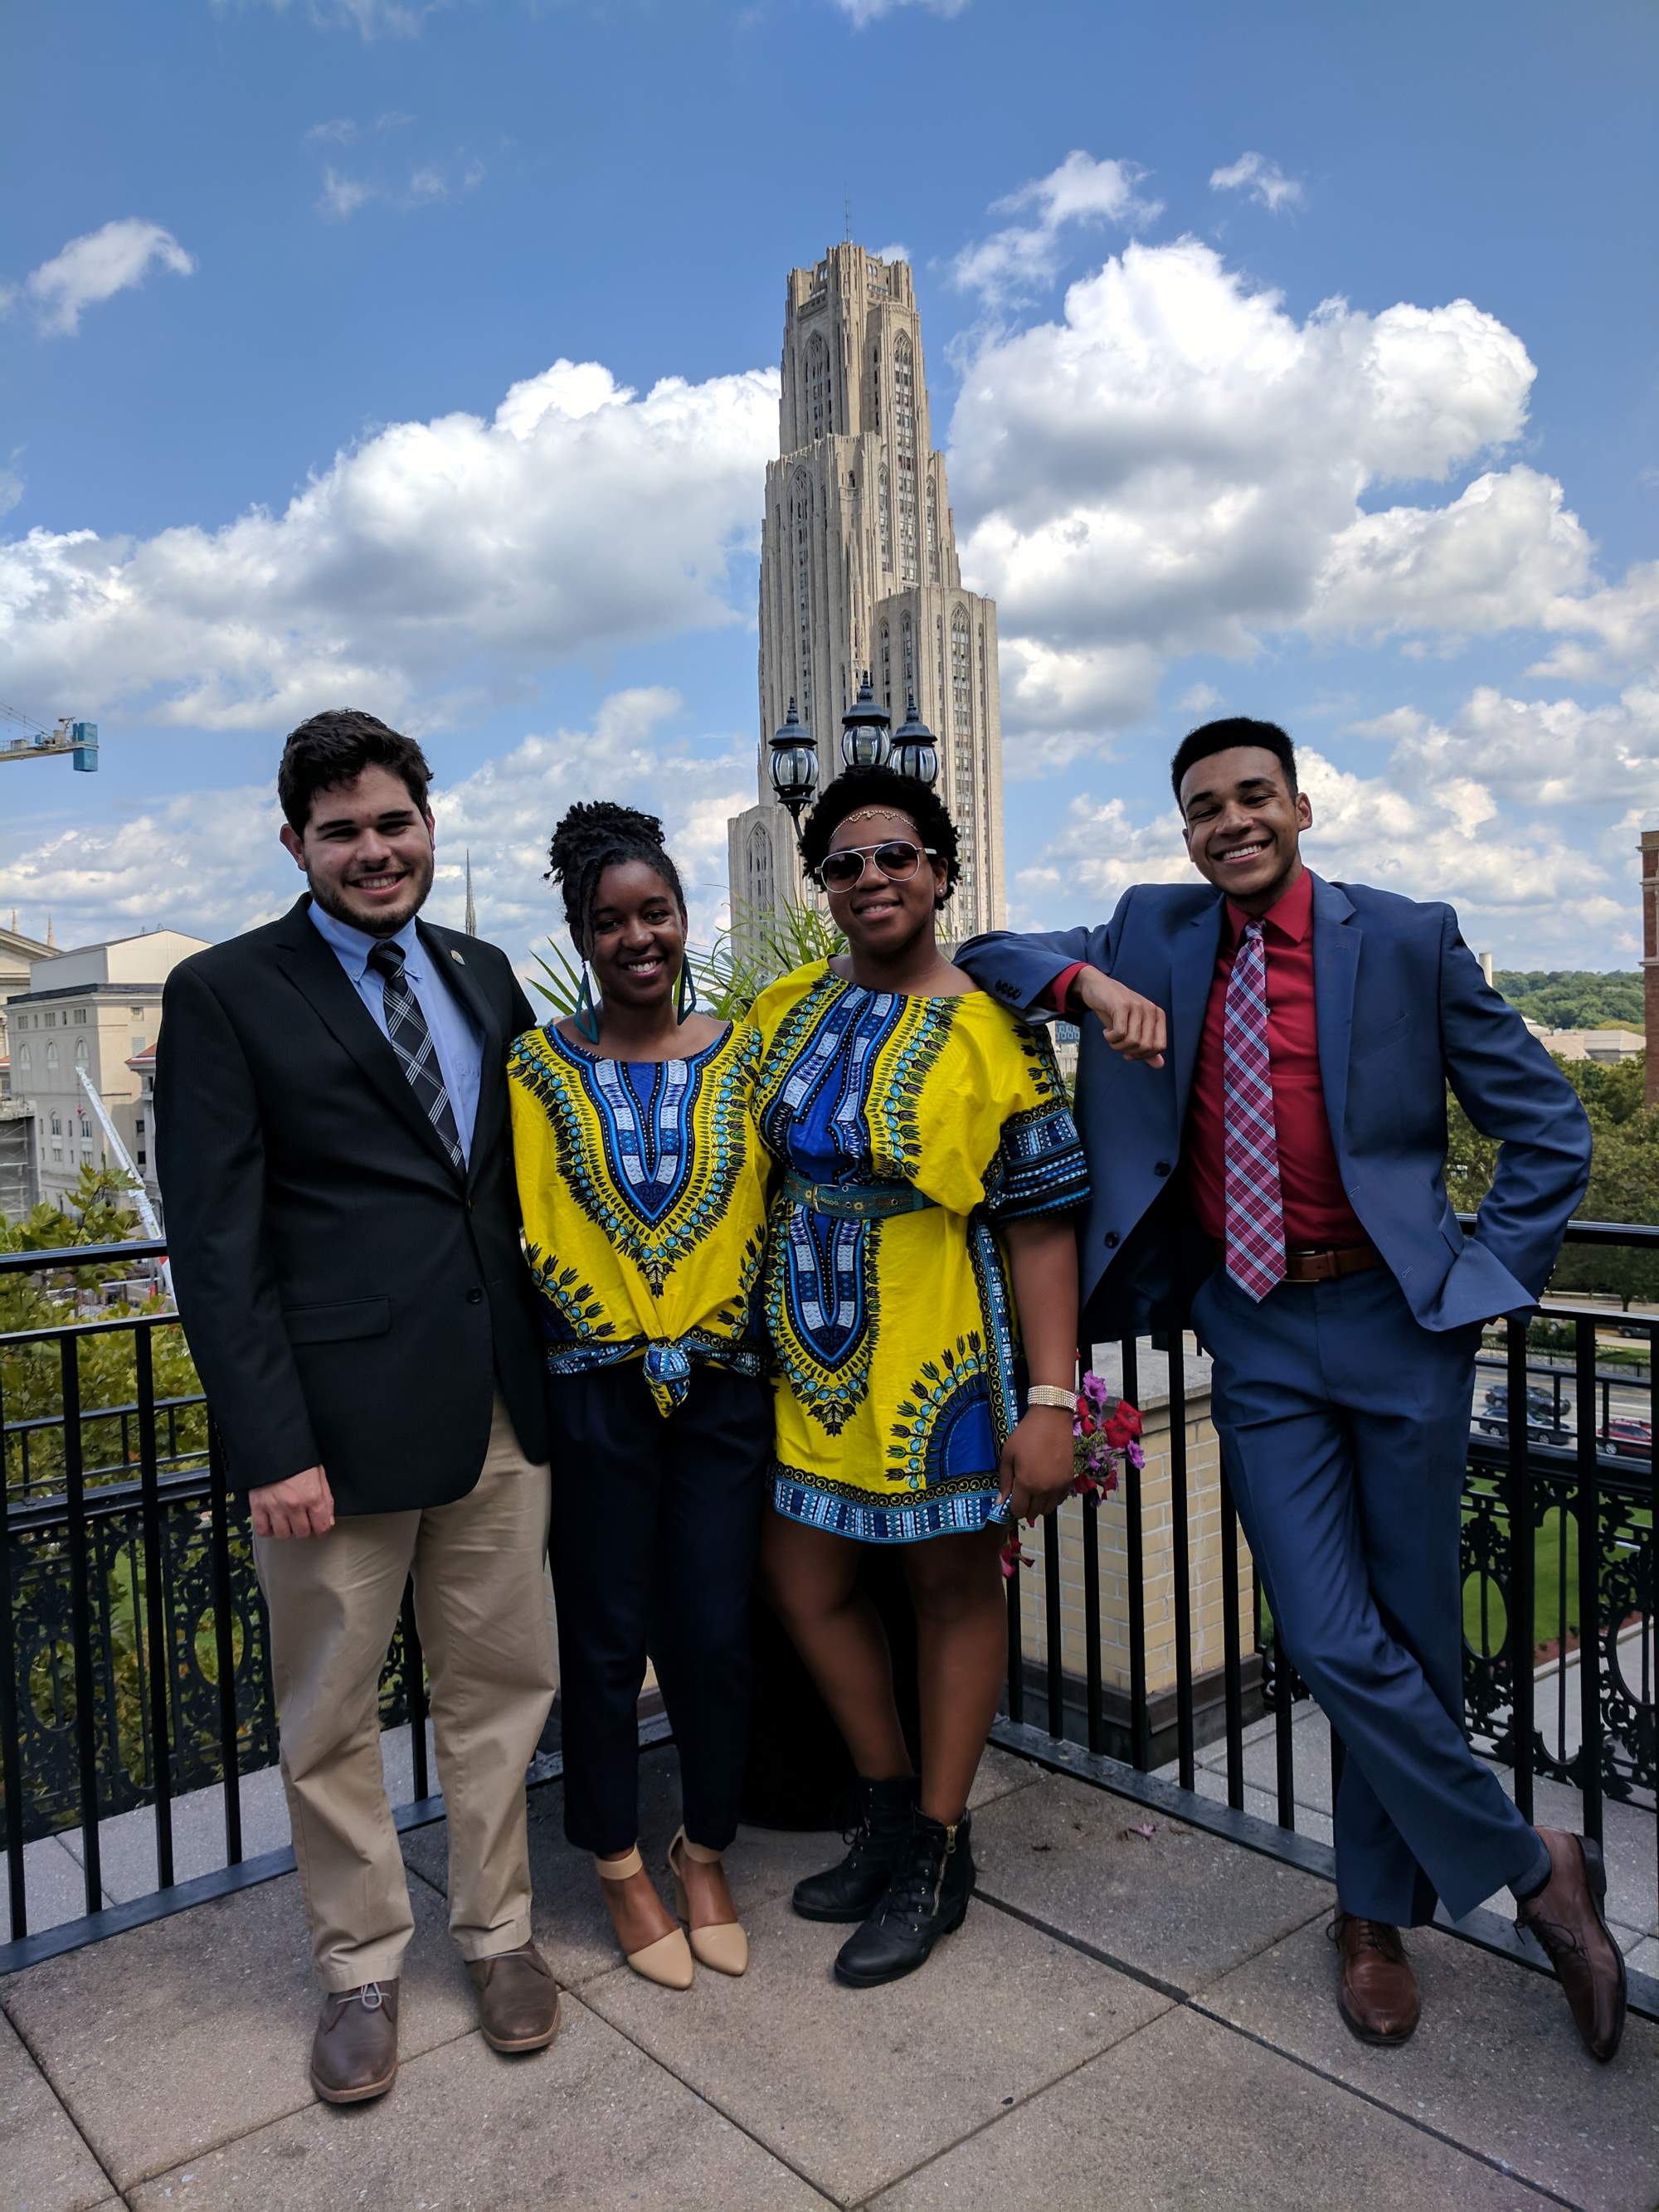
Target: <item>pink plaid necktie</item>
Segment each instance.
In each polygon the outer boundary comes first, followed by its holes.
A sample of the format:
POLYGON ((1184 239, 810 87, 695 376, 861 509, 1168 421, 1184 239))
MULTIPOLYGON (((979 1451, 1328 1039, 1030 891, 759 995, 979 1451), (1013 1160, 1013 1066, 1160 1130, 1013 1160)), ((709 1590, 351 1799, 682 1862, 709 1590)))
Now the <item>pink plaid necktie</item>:
POLYGON ((1261 921, 1252 919, 1243 931, 1231 970, 1224 1007, 1223 1115, 1224 1151, 1224 1240, 1226 1272, 1248 1296, 1259 1302, 1283 1279, 1285 1272, 1284 1219, 1269 1064, 1265 957, 1261 921))

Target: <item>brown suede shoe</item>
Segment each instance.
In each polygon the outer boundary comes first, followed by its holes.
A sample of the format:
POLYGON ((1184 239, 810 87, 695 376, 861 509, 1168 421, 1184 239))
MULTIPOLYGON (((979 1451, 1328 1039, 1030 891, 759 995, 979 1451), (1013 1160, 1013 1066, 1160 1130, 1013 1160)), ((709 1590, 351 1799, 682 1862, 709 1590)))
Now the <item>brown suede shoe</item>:
POLYGON ((1404 2044, 1414 2032, 1420 2016, 1420 1999, 1416 1980, 1396 1927, 1338 1911, 1328 1933, 1338 1947, 1340 1961, 1339 2008, 1345 2023, 1355 2037, 1367 2044, 1389 2046, 1404 2044))
POLYGON ((552 2043, 560 2025, 559 1993, 548 1964, 532 1942, 468 1965, 467 1972, 479 1991, 480 2027, 485 2040, 496 2051, 513 2053, 537 2051, 552 2043))
POLYGON ((382 2095, 392 2086, 398 2069, 397 2030, 398 1983, 394 1979, 326 1996, 310 2053, 310 2080, 316 2095, 335 2106, 365 2101, 382 2095))
POLYGON ((1549 1851, 1553 1872, 1542 1892, 1519 1905, 1515 1925, 1535 1937, 1553 1964, 1584 2046, 1600 2063, 1610 2060, 1618 2048, 1625 2024, 1626 1996, 1625 1961, 1602 1917, 1607 1879, 1601 1845, 1568 1832, 1541 1829, 1537 1832, 1549 1851))

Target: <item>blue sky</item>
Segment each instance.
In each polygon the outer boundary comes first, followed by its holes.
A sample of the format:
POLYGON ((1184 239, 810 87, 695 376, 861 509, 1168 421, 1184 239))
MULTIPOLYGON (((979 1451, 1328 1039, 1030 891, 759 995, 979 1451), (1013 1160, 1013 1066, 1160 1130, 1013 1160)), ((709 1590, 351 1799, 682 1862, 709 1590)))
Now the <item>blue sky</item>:
POLYGON ((755 554, 786 272, 842 234, 909 252, 922 307, 935 435, 947 453, 966 579, 1000 603, 1010 860, 1017 918, 1043 923, 1097 909, 1137 875, 1180 872, 1163 763, 1190 722, 1231 708, 1284 720, 1305 749, 1316 867, 1459 902, 1471 939, 1521 965, 1629 965, 1636 952, 1635 826, 1659 811, 1659 419, 1653 274, 1655 18, 1640 4, 1204 5, 1154 9, 1093 0, 763 0, 745 8, 684 0, 163 0, 152 8, 23 0, 9 12, 0 265, 0 699, 37 716, 95 714, 106 747, 96 780, 47 763, 0 771, 0 916, 68 942, 163 921, 216 937, 268 915, 293 890, 267 795, 282 732, 318 705, 361 703, 422 733, 440 775, 444 856, 471 845, 483 923, 521 957, 548 926, 541 852, 562 804, 607 791, 660 805, 712 928, 724 885, 724 815, 753 793, 755 554))

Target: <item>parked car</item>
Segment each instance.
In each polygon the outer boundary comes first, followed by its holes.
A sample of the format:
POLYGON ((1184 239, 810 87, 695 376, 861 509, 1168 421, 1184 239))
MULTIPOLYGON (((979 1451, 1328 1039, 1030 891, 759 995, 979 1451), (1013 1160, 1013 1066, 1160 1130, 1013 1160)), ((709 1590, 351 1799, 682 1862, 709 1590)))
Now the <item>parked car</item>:
MULTIPOLYGON (((1558 1413, 1557 1402, 1553 1392, 1529 1385, 1525 1393, 1525 1422, 1527 1437, 1533 1441, 1557 1443, 1570 1442, 1572 1431, 1564 1425, 1564 1417, 1571 1408, 1564 1402, 1558 1413)), ((1483 1410, 1476 1424, 1484 1433, 1506 1437, 1510 1425, 1509 1388, 1505 1382, 1489 1387, 1484 1394, 1483 1410)))
POLYGON ((1632 1417, 1612 1416, 1601 1433, 1604 1449, 1617 1455, 1651 1460, 1653 1449, 1653 1432, 1650 1422, 1632 1417))

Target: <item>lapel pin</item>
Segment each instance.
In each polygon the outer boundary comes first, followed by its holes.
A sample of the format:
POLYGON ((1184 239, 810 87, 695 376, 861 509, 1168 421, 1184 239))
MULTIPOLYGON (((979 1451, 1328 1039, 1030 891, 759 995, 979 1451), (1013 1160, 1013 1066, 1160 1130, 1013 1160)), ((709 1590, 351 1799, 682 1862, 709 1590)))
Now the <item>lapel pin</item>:
POLYGON ((465 961, 461 953, 458 951, 451 948, 451 957, 458 964, 465 965, 465 961))

